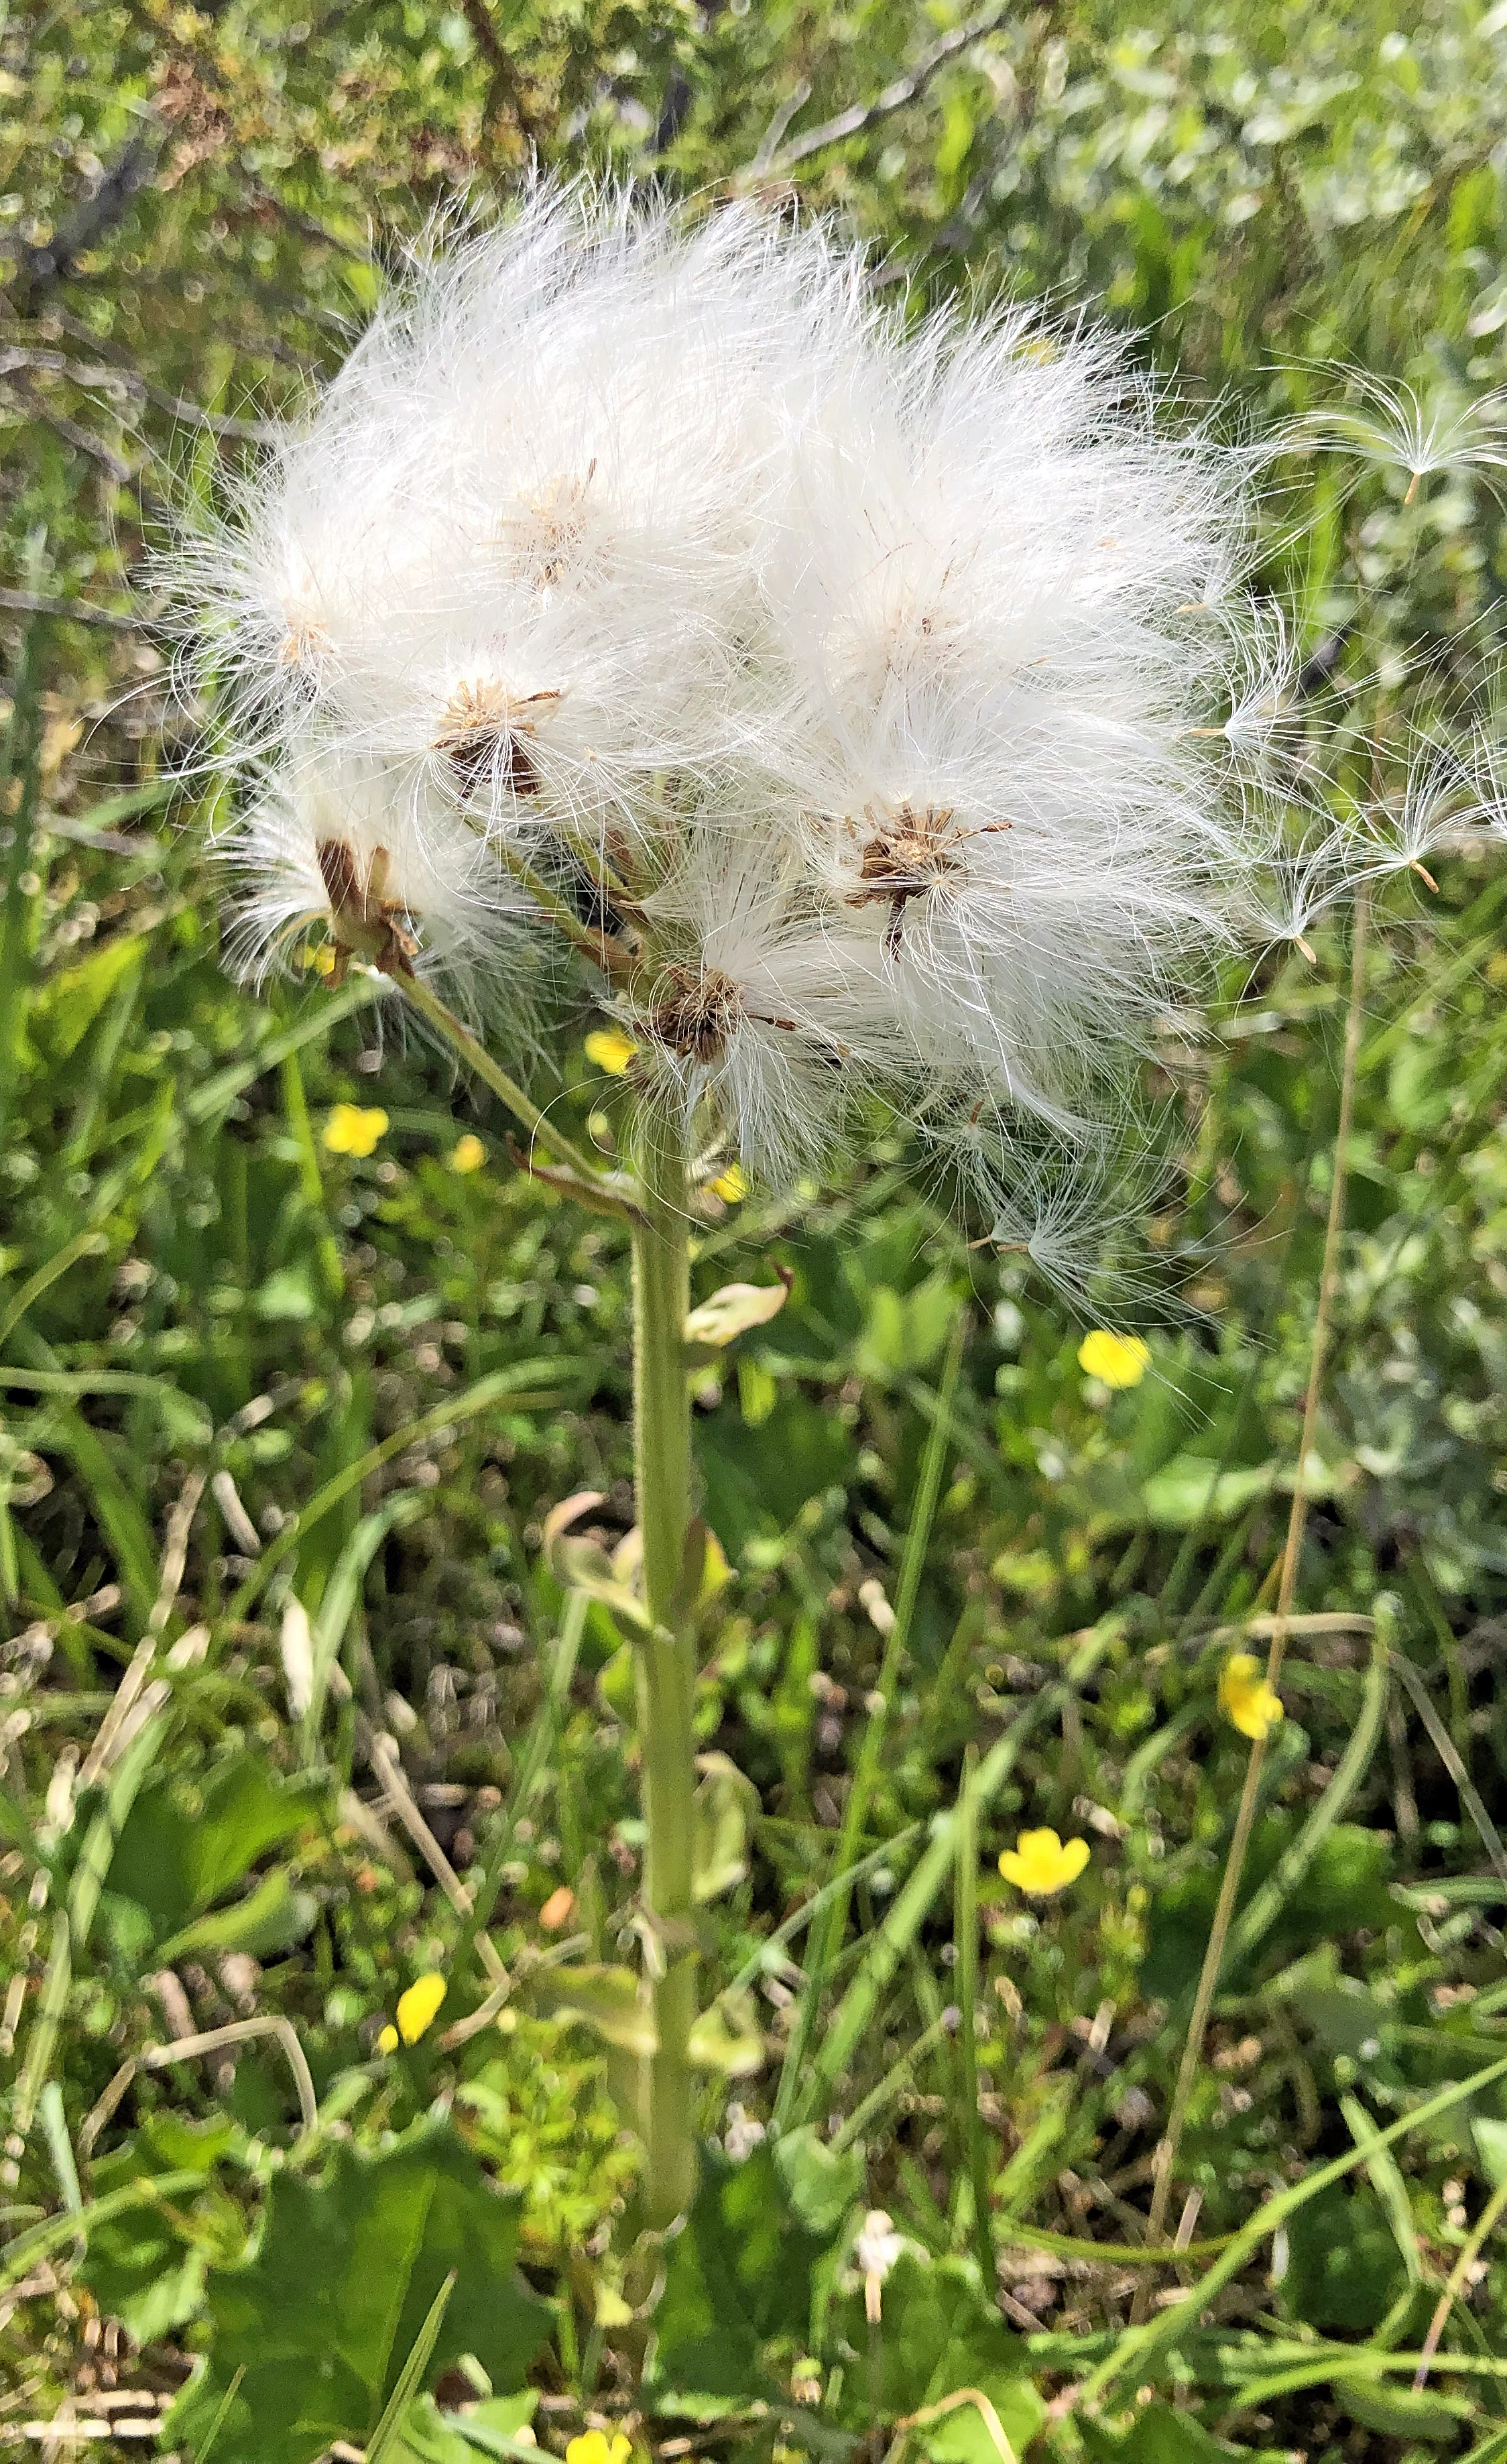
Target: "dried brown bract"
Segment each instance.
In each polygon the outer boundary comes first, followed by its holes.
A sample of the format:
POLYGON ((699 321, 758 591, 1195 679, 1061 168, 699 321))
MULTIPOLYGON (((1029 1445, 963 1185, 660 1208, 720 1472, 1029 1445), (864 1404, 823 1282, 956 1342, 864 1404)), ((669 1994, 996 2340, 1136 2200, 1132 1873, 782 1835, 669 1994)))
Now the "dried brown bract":
POLYGON ((411 929, 411 919, 405 904, 385 894, 391 869, 388 849, 376 847, 363 869, 360 857, 345 841, 320 840, 317 858, 329 903, 331 931, 338 949, 330 980, 337 985, 344 979, 350 957, 360 957, 385 973, 397 976, 410 975, 420 945, 411 929))

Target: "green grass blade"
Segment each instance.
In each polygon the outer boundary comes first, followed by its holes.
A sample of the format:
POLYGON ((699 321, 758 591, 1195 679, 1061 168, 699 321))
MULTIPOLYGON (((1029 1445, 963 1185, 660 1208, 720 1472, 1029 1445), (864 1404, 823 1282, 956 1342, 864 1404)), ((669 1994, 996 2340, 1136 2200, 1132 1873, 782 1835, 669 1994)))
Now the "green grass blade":
MULTIPOLYGON (((861 1963, 798 2085, 793 2119, 805 2120, 822 2104, 873 2019, 879 2001, 950 1877, 956 1849, 956 1815, 951 1812, 935 1818, 925 1853, 867 1945, 861 1963)), ((1114 1616, 1087 1633, 1061 1680, 1046 1687, 1016 1716, 978 1766, 975 1810, 982 1814, 1003 1785, 1028 1738, 1072 1702, 1123 1630, 1123 1619, 1114 1616)))
POLYGON ((458 2277, 455 2271, 450 2270, 436 2295, 366 2449, 365 2464, 383 2464, 398 2443, 406 2412, 419 2392, 458 2277))
POLYGON ((1191 2290, 1145 2325, 1128 2329, 1084 2385, 1081 2401, 1090 2404, 1132 2367, 1141 2382, 1149 2381, 1160 2361, 1196 2322, 1215 2295, 1248 2264, 1255 2252, 1291 2214, 1365 2163, 1375 2146, 1387 2147, 1507 2076, 1506 2057, 1450 2084, 1362 2145, 1315 2168, 1299 2182, 1267 2199, 1191 2290))
POLYGON ((1383 1726, 1389 1659, 1388 1640, 1394 1622, 1377 1600, 1377 1624, 1359 1718, 1343 1754, 1320 1801, 1264 1882, 1258 1887, 1231 1928, 1227 1957, 1231 1963, 1250 1954, 1283 1909, 1357 1789, 1367 1769, 1383 1726))
POLYGON ((848 1793, 836 1854, 837 1890, 823 1917, 819 1936, 814 1937, 811 1966, 797 2027, 792 2033, 775 2101, 775 2119, 783 2124, 789 2120, 799 2093, 825 1991, 846 1932, 854 1867, 879 1775, 891 1702, 900 1678, 929 1541, 951 1423, 951 1406, 961 1364, 968 1312, 958 1311, 922 1458, 903 1558, 893 1623, 885 1641, 870 1714, 848 1793))
POLYGON ((954 1871, 954 1934, 960 2085, 962 2156, 972 2187, 973 2242, 986 2295, 993 2299, 997 2276, 990 2207, 991 2167, 978 2103, 976 2009, 978 1987, 977 1753, 972 1744, 967 1750, 957 1806, 957 1845, 954 1871))

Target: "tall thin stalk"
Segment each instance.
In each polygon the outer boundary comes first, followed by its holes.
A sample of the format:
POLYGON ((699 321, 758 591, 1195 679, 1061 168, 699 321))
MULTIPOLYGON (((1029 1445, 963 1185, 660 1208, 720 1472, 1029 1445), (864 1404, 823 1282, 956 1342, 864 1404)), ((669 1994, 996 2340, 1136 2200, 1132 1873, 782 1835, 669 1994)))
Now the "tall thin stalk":
POLYGON ((636 1647, 644 1808, 646 1833, 644 1899, 657 2049, 646 2060, 642 2115, 645 2144, 644 2223, 664 2232, 684 2210, 694 2192, 696 2163, 688 2042, 695 2016, 696 1959, 692 1928, 695 1755, 692 1723, 695 1667, 688 1603, 679 1596, 690 1514, 690 1431, 684 1334, 688 1310, 688 1166, 683 1138, 671 1121, 650 1116, 643 1127, 633 1204, 601 1181, 590 1160, 543 1113, 441 1001, 415 977, 394 979, 418 1013, 570 1169, 574 1186, 591 1202, 605 1203, 629 1221, 633 1240, 635 1471, 644 1598, 654 1628, 636 1647))
MULTIPOLYGON (((1283 1661, 1308 1508, 1307 1468, 1314 1442, 1328 1346, 1345 1203, 1347 1149, 1353 1119, 1368 926, 1368 907, 1364 883, 1354 899, 1350 981, 1330 1197, 1297 1466, 1266 1672, 1266 1685, 1276 1688, 1283 1661)), ((1164 2236, 1178 2153, 1256 1815, 1266 1752, 1265 1736, 1253 1742, 1211 1932, 1194 1999, 1167 2130, 1157 2149, 1148 2232, 1153 2242, 1164 2236)), ((1138 2300, 1137 2315, 1144 2315, 1145 2299, 1138 2300)))
POLYGON ((657 1953, 653 2001, 658 2048, 647 2060, 644 2118, 646 2157, 644 2220, 650 2231, 666 2230, 688 2204, 694 2190, 695 2150, 688 2045, 695 2013, 696 1962, 693 1937, 694 1658, 686 1604, 678 1597, 689 1519, 690 1442, 684 1331, 688 1309, 686 1158, 674 1128, 662 1120, 647 1123, 640 1155, 641 1211, 633 1230, 635 1465, 644 1598, 655 1627, 638 1647, 638 1700, 646 1840, 644 1901, 657 1953))

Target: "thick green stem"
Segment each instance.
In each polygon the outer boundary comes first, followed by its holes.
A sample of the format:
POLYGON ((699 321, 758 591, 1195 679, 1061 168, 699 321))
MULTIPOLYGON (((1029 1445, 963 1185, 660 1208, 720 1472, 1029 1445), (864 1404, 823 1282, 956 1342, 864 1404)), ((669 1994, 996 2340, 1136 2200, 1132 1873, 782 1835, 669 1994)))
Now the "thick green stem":
POLYGON ((640 1733, 646 1844, 644 1897, 664 1966, 653 1990, 658 2049, 647 2063, 644 2123, 646 2153, 644 2220, 651 2231, 664 2231, 685 2210, 694 2191, 696 2158, 688 2044, 695 2014, 696 1961, 690 1927, 693 1913, 694 1655, 676 1601, 689 1520, 690 1447, 684 1332, 688 1307, 687 1177, 684 1148, 669 1124, 647 1126, 641 1158, 642 1216, 634 1230, 636 1481, 645 1601, 658 1631, 638 1647, 640 1733))

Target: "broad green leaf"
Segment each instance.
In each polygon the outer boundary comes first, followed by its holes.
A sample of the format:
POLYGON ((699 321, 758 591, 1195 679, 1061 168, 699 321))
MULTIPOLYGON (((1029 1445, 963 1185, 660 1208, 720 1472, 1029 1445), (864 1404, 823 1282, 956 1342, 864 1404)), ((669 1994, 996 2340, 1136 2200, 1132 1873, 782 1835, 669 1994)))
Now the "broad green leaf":
POLYGON ((668 2247, 664 2293, 655 2314, 657 2343, 652 2384, 660 2409, 712 2409, 767 2392, 764 2347, 775 2339, 803 2340, 809 2332, 812 2272, 832 2237, 810 2233, 795 2212, 772 2145, 765 2141, 737 2166, 710 2146, 704 2153, 701 2184, 685 2226, 668 2247))
POLYGON ((1230 1522, 1255 1500, 1269 1493, 1277 1484, 1281 1466, 1276 1463, 1227 1470, 1202 1457, 1182 1454, 1147 1479, 1143 1492, 1144 1509, 1148 1520, 1158 1529, 1187 1529, 1197 1524, 1230 1522))
POLYGON ((376 2155, 339 2145, 316 2181, 284 2170, 273 2178, 256 2251, 242 2267, 210 2274, 207 2301, 211 2329, 208 2355, 171 2411, 167 2435, 191 2449, 217 2409, 237 2370, 244 2372, 222 2431, 218 2464, 309 2464, 336 2440, 368 2441, 448 2273, 458 2277, 427 2365, 430 2376, 470 2351, 498 2387, 517 2386, 548 2329, 548 2312, 515 2277, 517 2198, 494 2191, 448 2120, 428 2121, 376 2155))
POLYGON ((103 2314, 120 2320, 134 2343, 142 2346, 164 2337, 198 2314, 204 2296, 206 2262, 203 2252, 186 2243, 171 2222, 153 2207, 142 2206, 108 2218, 93 2229, 78 2273, 103 2314))
POLYGON ((401 2444, 393 2452, 390 2464, 477 2464, 478 2455, 500 2454, 523 2457, 543 2453, 518 2433, 529 2431, 538 2401, 536 2389, 526 2389, 516 2395, 488 2399, 460 2412, 442 2412, 431 2396, 423 2397, 410 2409, 404 2420, 401 2444))
POLYGON ((1128 2428, 1118 2431, 1085 2413, 1077 2424, 1089 2464, 1233 2464, 1237 2455, 1243 2464, 1280 2464, 1278 2451, 1231 2447, 1214 2438, 1194 2416, 1159 2398, 1142 2408, 1128 2428))
POLYGON ((1406 2281, 1396 2245, 1374 2192, 1367 2187, 1353 2189, 1338 2184, 1297 2211, 1289 2224, 1289 2263, 1279 2290, 1282 2310, 1304 2324, 1327 2332, 1365 2335, 1378 2324, 1406 2281))
MULTIPOLYGON (((956 2259, 928 2260, 905 2250, 884 2283, 880 2406, 889 2419, 915 2412, 964 2387, 977 2387, 989 2396, 1017 2454, 1023 2453, 1045 2418, 1045 2408, 1035 2388, 1023 2342, 1004 2327, 995 2310, 984 2299, 971 2267, 956 2259)), ((956 2464, 998 2464, 997 2452, 975 2407, 959 2408, 924 2432, 928 2453, 956 2464)), ((840 2312, 840 2328, 855 2362, 844 2386, 843 2409, 856 2428, 866 2415, 868 2334, 862 2289, 848 2296, 840 2312)))
POLYGON ((263 1757, 248 1752, 230 1755, 210 1768, 197 1790, 184 1791, 162 1778, 146 1786, 138 1796, 117 1844, 109 1877, 111 1891, 141 1903, 158 1926, 178 1930, 241 1880, 265 1852, 303 1829, 312 1819, 317 1792, 308 1783, 281 1781, 263 1757))

